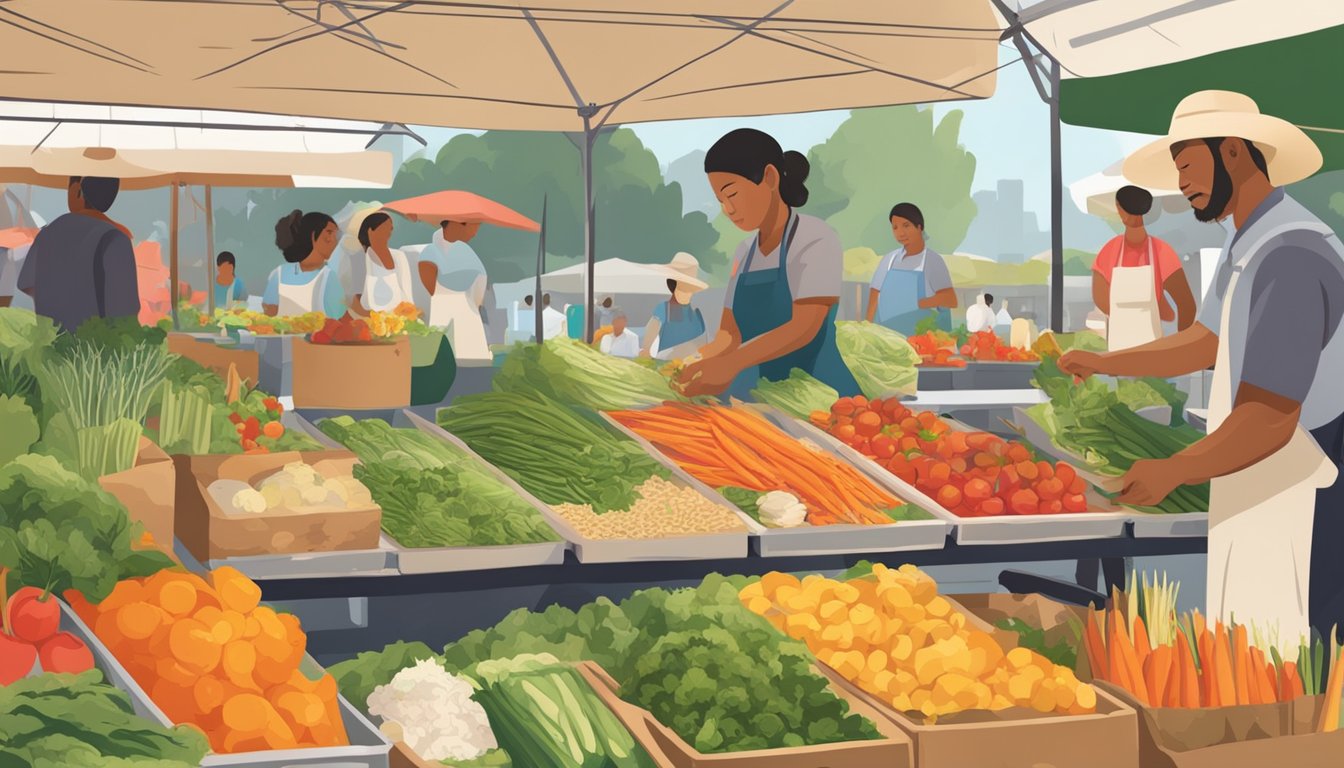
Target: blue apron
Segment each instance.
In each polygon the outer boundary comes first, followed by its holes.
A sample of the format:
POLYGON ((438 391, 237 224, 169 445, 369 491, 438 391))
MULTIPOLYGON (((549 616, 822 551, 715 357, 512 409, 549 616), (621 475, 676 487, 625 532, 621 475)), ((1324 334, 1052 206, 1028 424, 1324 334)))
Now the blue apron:
POLYGON ((659 331, 658 344, 660 349, 668 349, 703 336, 705 332, 705 326, 702 315, 699 310, 688 305, 680 306, 678 311, 673 305, 673 300, 669 300, 663 304, 666 319, 662 324, 659 331), (672 319, 674 312, 678 315, 677 319, 672 319))
MULTIPOLYGON (((793 317, 793 297, 786 271, 788 248, 798 228, 798 219, 794 218, 793 224, 780 246, 777 267, 753 271, 751 267, 757 250, 757 239, 753 241, 739 272, 731 308, 744 344, 783 325, 793 317)), ((859 386, 843 360, 836 344, 835 321, 838 303, 832 305, 815 337, 802 347, 781 357, 745 370, 737 376, 726 394, 742 399, 748 399, 759 378, 775 381, 786 379, 794 367, 803 370, 836 390, 842 397, 860 394, 859 386)))
POLYGON ((914 335, 918 324, 932 312, 936 312, 938 328, 951 331, 951 315, 948 309, 927 310, 919 307, 918 302, 928 297, 925 279, 924 262, 927 258, 927 247, 918 268, 909 270, 892 268, 888 270, 879 291, 877 311, 874 318, 877 323, 907 336, 914 335))

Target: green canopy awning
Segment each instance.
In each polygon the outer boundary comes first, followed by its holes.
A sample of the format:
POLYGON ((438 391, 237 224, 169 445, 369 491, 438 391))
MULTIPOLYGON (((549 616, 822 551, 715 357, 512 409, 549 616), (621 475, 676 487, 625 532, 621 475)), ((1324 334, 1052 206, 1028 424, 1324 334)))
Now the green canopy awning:
POLYGON ((1166 133, 1172 113, 1179 101, 1195 91, 1214 89, 1234 91, 1254 98, 1262 112, 1280 117, 1302 127, 1323 151, 1324 171, 1344 169, 1344 98, 1340 98, 1344 79, 1344 26, 1336 26, 1305 34, 1212 54, 1194 59, 1109 76, 1062 80, 1060 92, 1061 121, 1073 125, 1160 135, 1166 133))

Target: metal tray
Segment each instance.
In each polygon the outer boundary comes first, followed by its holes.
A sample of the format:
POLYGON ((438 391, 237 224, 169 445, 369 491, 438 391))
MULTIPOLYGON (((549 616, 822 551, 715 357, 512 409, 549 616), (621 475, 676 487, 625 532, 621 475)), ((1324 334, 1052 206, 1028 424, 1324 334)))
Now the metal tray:
MULTIPOLYGON (((761 557, 844 554, 944 549, 952 526, 935 511, 903 494, 901 499, 934 516, 926 520, 902 521, 884 525, 843 525, 801 526, 794 528, 769 528, 753 522, 759 530, 753 534, 753 551, 761 557)), ((788 428, 796 419, 764 403, 745 406, 758 412, 787 435, 800 437, 788 428)), ((874 476, 867 467, 855 465, 860 473, 881 487, 886 487, 881 477, 874 476)))
MULTIPOLYGON (((350 745, 343 747, 330 747, 227 754, 208 753, 200 763, 203 768, 388 768, 391 742, 342 696, 338 696, 338 702, 350 745)), ((174 724, 150 698, 148 694, 69 606, 61 601, 61 627, 80 638, 89 648, 94 658, 96 667, 102 671, 108 683, 126 692, 137 715, 171 728, 174 724)), ((300 668, 311 678, 323 669, 306 653, 300 668)))
MULTIPOLYGON (((1133 525, 1133 535, 1137 538, 1161 538, 1206 537, 1208 532, 1208 512, 1195 512, 1180 514, 1164 514, 1148 513, 1128 507, 1120 507, 1133 525)), ((1072 462, 1078 470, 1078 475, 1098 489, 1109 491, 1117 490, 1119 478, 1100 474, 1090 470, 1082 469, 1085 465, 1081 457, 1055 443, 1051 436, 1021 407, 1014 410, 1015 421, 1022 429, 1026 440, 1040 451, 1058 460, 1072 462)), ((1169 423, 1171 414, 1170 406, 1157 406, 1136 411, 1142 416, 1157 423, 1169 423)))
MULTIPOLYGON (((395 570, 403 574, 423 574, 489 570, 504 568, 560 564, 568 547, 566 541, 475 547, 406 547, 384 532, 380 540, 393 554, 395 570)), ((418 429, 447 442, 477 460, 483 468, 515 490, 519 490, 513 482, 470 450, 463 442, 408 410, 396 411, 391 424, 398 428, 418 429)), ((348 450, 307 419, 299 417, 299 427, 323 445, 335 449, 348 450)), ((520 494, 558 534, 553 514, 547 507, 526 494, 520 494)))
POLYGON ((387 536, 380 536, 379 548, 375 549, 266 555, 212 559, 203 564, 211 570, 223 566, 233 567, 256 581, 302 578, 337 578, 342 577, 391 575, 396 574, 398 551, 387 536))
MULTIPOLYGON (((658 539, 594 539, 583 536, 566 520, 544 503, 530 494, 504 472, 480 458, 503 481, 544 513, 554 529, 570 543, 578 561, 582 563, 602 563, 669 560, 729 559, 746 557, 748 548, 748 535, 746 531, 681 536, 658 539)), ((414 417, 414 421, 420 428, 449 440, 470 451, 466 443, 437 425, 406 411, 407 417, 414 417)), ((752 522, 724 501, 749 527, 752 522)), ((686 484, 684 477, 676 477, 682 484, 686 484)), ((608 424, 615 423, 603 415, 608 424)))
POLYGON ((1032 387, 1032 377, 1040 362, 968 361, 964 376, 957 378, 955 389, 994 390, 1009 390, 1028 389, 1032 387))
POLYGON ((948 522, 955 528, 956 543, 963 545, 1023 543, 1103 538, 1118 538, 1124 536, 1128 515, 1122 512, 1100 511, 1087 513, 1025 516, 1007 515, 998 517, 964 518, 956 516, 914 486, 900 479, 872 460, 812 424, 790 418, 788 427, 795 436, 812 440, 858 468, 907 501, 927 510, 948 522))

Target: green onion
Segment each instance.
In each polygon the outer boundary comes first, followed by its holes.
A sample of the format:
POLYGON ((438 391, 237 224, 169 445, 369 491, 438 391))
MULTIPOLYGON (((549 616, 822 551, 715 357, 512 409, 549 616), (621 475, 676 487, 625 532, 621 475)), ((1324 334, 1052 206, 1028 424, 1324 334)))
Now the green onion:
POLYGON ((125 470, 134 465, 140 432, 156 390, 164 379, 171 360, 161 346, 137 346, 130 349, 105 347, 81 339, 62 355, 48 362, 42 378, 43 395, 66 428, 52 430, 52 441, 64 449, 77 463, 76 469, 89 480, 125 470))

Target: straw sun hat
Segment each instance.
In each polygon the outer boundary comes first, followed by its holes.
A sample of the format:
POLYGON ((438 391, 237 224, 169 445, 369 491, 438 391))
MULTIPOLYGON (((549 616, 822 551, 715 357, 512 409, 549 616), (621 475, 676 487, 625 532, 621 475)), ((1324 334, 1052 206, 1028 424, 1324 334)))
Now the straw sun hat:
POLYGON ((1277 187, 1305 179, 1321 168, 1323 159, 1319 148, 1300 128, 1282 119, 1261 113, 1256 103, 1245 95, 1228 91, 1208 90, 1195 93, 1182 100, 1175 109, 1167 135, 1134 152, 1124 163, 1123 174, 1133 183, 1149 188, 1178 189, 1179 176, 1170 152, 1172 146, 1183 141, 1233 136, 1251 142, 1262 151, 1267 162, 1269 179, 1277 187))
POLYGON ((709 285, 699 278, 699 264, 697 259, 689 253, 679 252, 673 258, 664 268, 670 278, 697 291, 706 289, 709 285))

